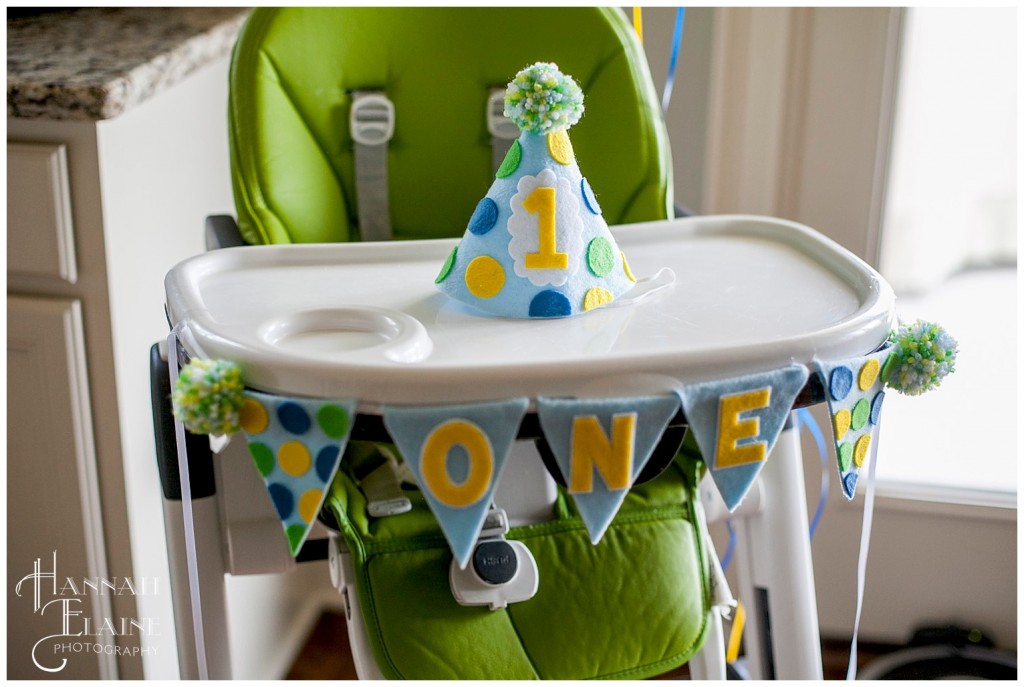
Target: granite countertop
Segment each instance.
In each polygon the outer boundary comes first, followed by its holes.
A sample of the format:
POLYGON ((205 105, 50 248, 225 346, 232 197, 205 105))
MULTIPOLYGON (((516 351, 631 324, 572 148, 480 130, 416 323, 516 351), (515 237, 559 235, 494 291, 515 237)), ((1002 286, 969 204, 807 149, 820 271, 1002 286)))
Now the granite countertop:
POLYGON ((7 117, 65 120, 99 120, 113 118, 178 82, 210 62, 228 54, 249 11, 244 8, 87 8, 71 10, 30 12, 9 10, 7 25, 7 117))

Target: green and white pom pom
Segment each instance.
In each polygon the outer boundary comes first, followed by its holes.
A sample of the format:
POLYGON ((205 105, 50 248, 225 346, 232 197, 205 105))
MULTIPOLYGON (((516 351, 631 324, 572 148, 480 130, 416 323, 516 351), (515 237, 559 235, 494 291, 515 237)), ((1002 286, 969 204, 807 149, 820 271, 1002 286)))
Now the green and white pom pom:
POLYGON ((172 396, 174 414, 188 430, 196 434, 232 434, 240 429, 239 411, 244 403, 242 374, 238 366, 230 361, 194 359, 181 369, 172 396))
POLYGON ((888 386, 906 395, 916 396, 939 386, 944 377, 955 371, 955 364, 959 343, 939 324, 918 320, 909 325, 901 323, 897 331, 891 334, 890 339, 896 347, 888 366, 886 381, 888 386))
POLYGON ((567 129, 578 122, 584 111, 582 90, 571 77, 562 73, 554 63, 538 62, 520 71, 506 88, 504 113, 523 131, 542 134, 567 129))

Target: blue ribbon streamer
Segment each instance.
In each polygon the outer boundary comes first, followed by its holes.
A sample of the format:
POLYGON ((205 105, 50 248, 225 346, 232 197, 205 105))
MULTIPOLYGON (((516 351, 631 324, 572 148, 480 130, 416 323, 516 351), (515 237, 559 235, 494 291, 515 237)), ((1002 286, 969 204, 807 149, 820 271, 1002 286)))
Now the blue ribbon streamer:
POLYGON ((809 526, 809 535, 812 541, 822 516, 827 500, 830 481, 824 437, 818 425, 810 411, 804 407, 796 411, 798 426, 798 432, 800 427, 806 427, 814 439, 817 446, 819 459, 822 465, 821 490, 817 506, 809 526))
MULTIPOLYGON (((816 421, 808 409, 802 408, 796 411, 798 432, 802 427, 806 427, 814 439, 816 444, 820 461, 822 465, 821 491, 816 509, 809 526, 809 538, 813 539, 823 514, 827 499, 830 481, 824 437, 816 421)), ((725 522, 729 537, 726 549, 720 560, 723 571, 727 569, 733 556, 737 542, 736 532, 730 517, 725 522)))
POLYGON ((667 75, 663 93, 662 104, 663 113, 667 113, 668 107, 671 99, 674 83, 676 66, 681 44, 685 19, 685 8, 679 7, 677 10, 671 51, 667 75))
POLYGON ((736 532, 731 518, 724 521, 729 535, 729 537, 726 549, 721 558, 720 562, 723 572, 728 568, 736 548, 737 540, 736 532))

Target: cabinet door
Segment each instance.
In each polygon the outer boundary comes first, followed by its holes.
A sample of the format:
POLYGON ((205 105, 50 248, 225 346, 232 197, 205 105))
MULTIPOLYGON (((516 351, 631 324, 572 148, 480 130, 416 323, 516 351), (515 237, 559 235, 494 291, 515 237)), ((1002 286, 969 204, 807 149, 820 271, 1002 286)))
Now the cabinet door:
POLYGON ((64 145, 8 142, 7 146, 8 164, 7 189, 7 223, 8 273, 63 281, 74 285, 77 279, 77 274, 66 149, 64 145))
POLYGON ((87 589, 82 578, 112 579, 106 568, 98 494, 80 306, 79 301, 8 296, 8 305, 7 578, 9 582, 7 604, 7 662, 9 679, 40 678, 116 678, 115 657, 95 648, 114 644, 111 636, 71 636, 85 629, 86 618, 94 632, 111 614, 110 596, 87 589))

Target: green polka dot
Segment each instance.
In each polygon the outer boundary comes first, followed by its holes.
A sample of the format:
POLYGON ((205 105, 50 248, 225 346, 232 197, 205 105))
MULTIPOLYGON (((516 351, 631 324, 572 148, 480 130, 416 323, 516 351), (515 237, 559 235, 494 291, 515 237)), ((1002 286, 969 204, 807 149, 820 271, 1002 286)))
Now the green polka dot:
POLYGON ((893 352, 887 356, 887 357, 881 368, 881 376, 883 383, 887 383, 889 379, 896 356, 893 352))
POLYGON ((276 462, 273 452, 267 445, 257 442, 249 443, 249 450, 260 473, 263 477, 267 477, 273 470, 276 462))
POLYGON ((587 263, 592 273, 599 277, 604 277, 611 273, 615 262, 615 254, 611 242, 604 238, 599 236, 591 241, 587 250, 587 263))
POLYGON ((298 553, 306 533, 306 527, 301 525, 290 525, 285 528, 285 532, 289 542, 290 552, 294 555, 298 553))
POLYGON ((852 411, 851 418, 851 428, 854 430, 860 430, 867 422, 870 415, 870 402, 865 398, 861 398, 855 405, 852 411))
POLYGON ((496 173, 496 178, 505 178, 513 174, 518 168, 521 162, 522 154, 520 143, 517 139, 511 146, 502 163, 496 173))
POLYGON ((447 278, 451 272, 455 263, 458 246, 455 246, 452 250, 442 267, 440 272, 436 278, 435 283, 439 284, 447 278))
POLYGON ((349 419, 348 414, 345 409, 333 404, 328 404, 321 407, 317 414, 317 421, 320 427, 327 436, 334 439, 338 439, 344 437, 348 430, 349 424, 349 419))
POLYGON ((853 456, 853 445, 849 442, 844 442, 838 445, 837 450, 840 470, 843 472, 849 471, 853 456))

